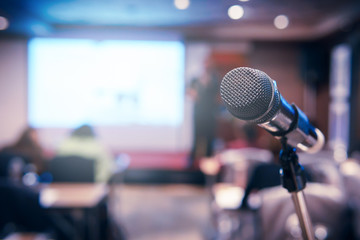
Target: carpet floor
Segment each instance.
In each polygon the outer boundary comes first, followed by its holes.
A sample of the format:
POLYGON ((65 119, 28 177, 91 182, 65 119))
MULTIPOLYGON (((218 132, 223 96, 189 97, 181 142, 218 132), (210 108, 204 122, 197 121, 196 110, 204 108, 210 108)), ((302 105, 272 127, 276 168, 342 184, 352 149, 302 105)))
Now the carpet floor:
POLYGON ((201 186, 182 184, 143 185, 131 184, 124 184, 116 188, 115 200, 111 211, 114 216, 116 221, 123 226, 128 240, 198 240, 204 239, 204 236, 208 222, 210 210, 209 209, 209 197, 205 188, 201 186))

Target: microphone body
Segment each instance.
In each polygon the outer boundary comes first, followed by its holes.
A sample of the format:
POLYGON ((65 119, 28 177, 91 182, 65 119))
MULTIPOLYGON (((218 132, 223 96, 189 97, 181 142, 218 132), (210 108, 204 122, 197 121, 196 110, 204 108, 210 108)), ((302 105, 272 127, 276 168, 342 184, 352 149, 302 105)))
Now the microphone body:
POLYGON ((310 153, 314 153, 322 149, 324 142, 324 137, 321 131, 311 125, 306 115, 294 104, 289 104, 281 95, 277 87, 276 82, 263 72, 255 69, 243 67, 234 69, 226 74, 221 83, 220 90, 222 99, 230 113, 236 117, 243 120, 255 123, 264 128, 274 136, 278 138, 285 137, 289 145, 310 153))

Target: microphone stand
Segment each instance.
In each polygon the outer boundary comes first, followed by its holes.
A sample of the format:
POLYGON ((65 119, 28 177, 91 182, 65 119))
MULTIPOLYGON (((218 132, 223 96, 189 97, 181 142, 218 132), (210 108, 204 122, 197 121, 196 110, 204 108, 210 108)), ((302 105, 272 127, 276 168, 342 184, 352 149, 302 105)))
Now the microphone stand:
POLYGON ((282 149, 280 153, 280 159, 281 169, 280 173, 283 187, 288 190, 291 194, 295 209, 296 213, 298 217, 304 240, 314 240, 314 234, 310 217, 307 208, 303 191, 306 185, 306 178, 304 168, 300 165, 298 161, 298 157, 296 153, 296 149, 292 147, 287 144, 287 140, 284 136, 281 140, 282 145, 282 149))

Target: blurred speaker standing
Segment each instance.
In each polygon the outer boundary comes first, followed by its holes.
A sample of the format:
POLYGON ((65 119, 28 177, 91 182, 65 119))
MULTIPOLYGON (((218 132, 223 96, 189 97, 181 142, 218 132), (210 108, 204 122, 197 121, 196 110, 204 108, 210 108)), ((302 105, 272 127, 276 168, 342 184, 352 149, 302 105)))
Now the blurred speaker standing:
POLYGON ((216 137, 216 122, 218 111, 219 81, 220 77, 213 60, 209 57, 205 62, 205 68, 202 75, 192 80, 187 88, 187 94, 194 100, 193 117, 193 137, 192 148, 188 158, 187 167, 192 168, 198 167, 198 160, 203 157, 208 157, 213 155, 214 146, 214 141, 216 137))

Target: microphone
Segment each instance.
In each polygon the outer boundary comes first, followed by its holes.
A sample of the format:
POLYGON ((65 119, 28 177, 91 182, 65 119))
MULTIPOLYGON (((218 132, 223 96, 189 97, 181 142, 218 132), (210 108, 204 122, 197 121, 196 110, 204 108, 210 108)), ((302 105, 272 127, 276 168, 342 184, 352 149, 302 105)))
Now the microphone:
POLYGON ((220 86, 220 91, 221 97, 228 111, 234 116, 242 120, 254 123, 265 129, 270 133, 277 138, 285 137, 289 146, 296 147, 306 152, 315 153, 322 149, 325 139, 321 131, 310 124, 306 115, 294 104, 289 104, 281 95, 278 89, 275 81, 270 78, 267 74, 259 70, 246 67, 241 67, 232 70, 225 75, 220 86))

